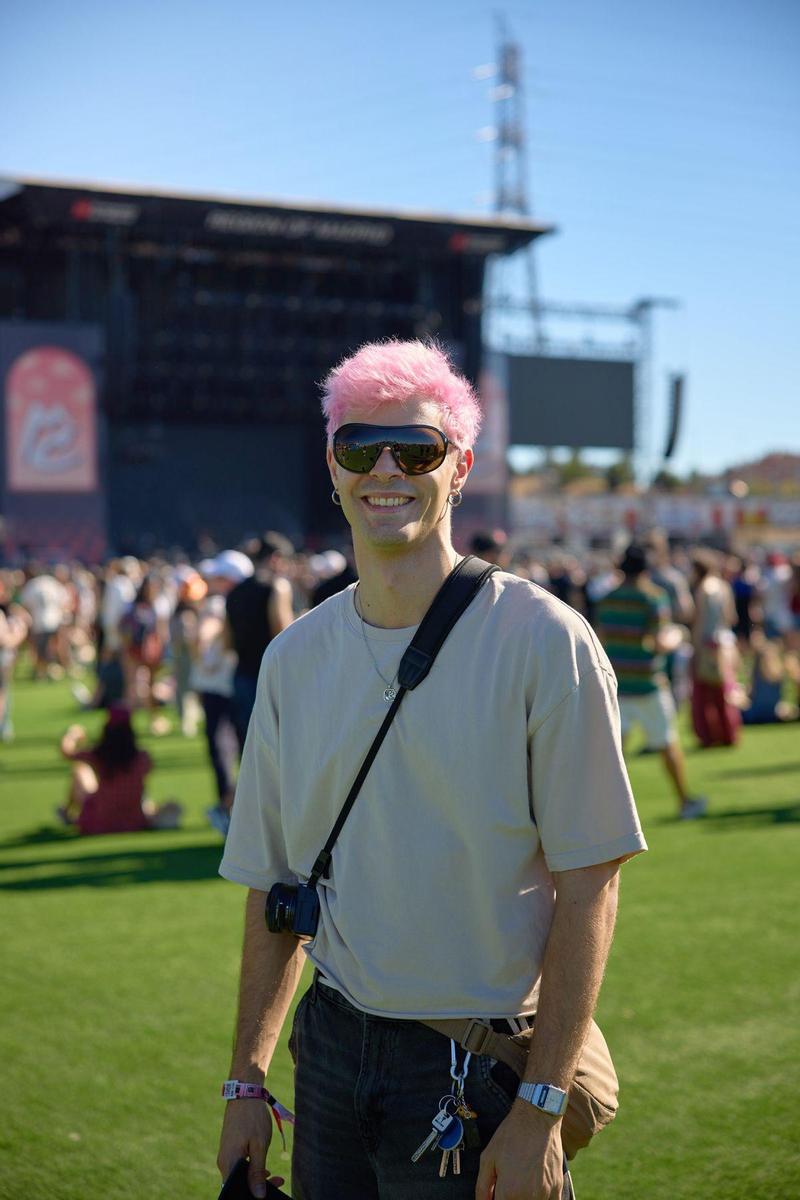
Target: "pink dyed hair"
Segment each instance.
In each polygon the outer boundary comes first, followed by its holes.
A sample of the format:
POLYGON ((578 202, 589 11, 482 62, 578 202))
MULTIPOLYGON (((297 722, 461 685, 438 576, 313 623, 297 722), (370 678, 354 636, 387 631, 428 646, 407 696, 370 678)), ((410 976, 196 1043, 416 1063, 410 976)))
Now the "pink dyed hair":
POLYGON ((422 342, 389 340, 366 344, 332 370, 324 380, 322 405, 329 441, 346 414, 363 419, 379 416, 382 406, 417 399, 429 400, 439 408, 442 430, 451 442, 462 449, 474 445, 481 422, 481 412, 476 394, 466 379, 456 373, 448 356, 439 346, 422 342))

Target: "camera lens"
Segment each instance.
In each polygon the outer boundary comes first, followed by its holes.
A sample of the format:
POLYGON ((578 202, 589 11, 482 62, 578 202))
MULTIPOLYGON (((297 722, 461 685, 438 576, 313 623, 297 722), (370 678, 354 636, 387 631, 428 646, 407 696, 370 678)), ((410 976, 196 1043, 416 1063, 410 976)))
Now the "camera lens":
POLYGON ((294 932, 297 900, 297 889, 288 885, 275 884, 270 891, 266 908, 267 925, 270 932, 279 933, 286 931, 294 932))

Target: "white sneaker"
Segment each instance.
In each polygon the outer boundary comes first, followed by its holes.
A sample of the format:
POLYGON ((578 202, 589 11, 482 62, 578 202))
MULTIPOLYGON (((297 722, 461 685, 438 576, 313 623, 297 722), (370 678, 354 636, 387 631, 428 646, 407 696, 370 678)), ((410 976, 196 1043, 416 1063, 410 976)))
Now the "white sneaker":
POLYGON ((82 708, 88 708, 91 704, 93 694, 87 686, 81 682, 76 682, 71 689, 73 697, 82 708))
POLYGON ((707 810, 708 802, 705 797, 696 797, 687 800, 684 804, 679 815, 679 819, 684 820, 692 820, 704 816, 707 810))

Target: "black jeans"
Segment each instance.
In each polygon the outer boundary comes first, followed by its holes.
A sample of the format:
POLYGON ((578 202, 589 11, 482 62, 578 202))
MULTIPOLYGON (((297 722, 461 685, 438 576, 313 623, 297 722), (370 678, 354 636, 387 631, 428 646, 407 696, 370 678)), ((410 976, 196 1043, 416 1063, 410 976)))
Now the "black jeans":
POLYGON ((205 731, 210 759, 215 778, 219 803, 232 795, 234 784, 234 760, 225 737, 226 725, 235 733, 233 706, 231 698, 214 693, 202 692, 201 697, 205 718, 205 731))
MULTIPOLYGON (((410 1162, 413 1153, 428 1134, 441 1097, 451 1092, 449 1039, 417 1022, 371 1016, 352 1007, 341 994, 315 981, 297 1007, 289 1045, 295 1064, 295 1130, 293 1160, 293 1195, 296 1200, 473 1200, 481 1149, 461 1150, 461 1174, 454 1177, 451 1166, 445 1179, 438 1177, 442 1151, 427 1152, 417 1163, 410 1162)), ((492 1076, 493 1059, 478 1055, 471 1060, 465 1087, 466 1102, 476 1111, 481 1143, 484 1147, 509 1111, 517 1080, 511 1075, 511 1093, 492 1076)), ((460 1066, 464 1051, 458 1050, 460 1066)))
POLYGON ((255 703, 257 691, 257 677, 247 675, 237 670, 234 675, 232 703, 232 712, 240 753, 243 751, 250 720, 255 703))

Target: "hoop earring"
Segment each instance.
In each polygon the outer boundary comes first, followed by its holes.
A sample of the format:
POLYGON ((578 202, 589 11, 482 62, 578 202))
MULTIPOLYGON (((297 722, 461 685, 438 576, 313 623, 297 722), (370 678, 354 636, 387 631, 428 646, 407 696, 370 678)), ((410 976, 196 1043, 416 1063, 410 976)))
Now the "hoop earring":
POLYGON ((341 500, 337 489, 334 488, 331 495, 331 499, 335 506, 341 507, 341 500))
POLYGON ((463 500, 463 496, 460 490, 456 490, 448 496, 448 502, 452 508, 456 508, 460 506, 463 500))

